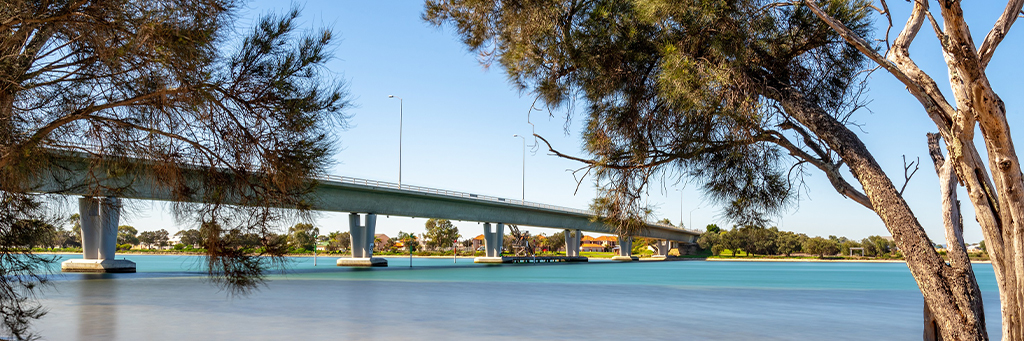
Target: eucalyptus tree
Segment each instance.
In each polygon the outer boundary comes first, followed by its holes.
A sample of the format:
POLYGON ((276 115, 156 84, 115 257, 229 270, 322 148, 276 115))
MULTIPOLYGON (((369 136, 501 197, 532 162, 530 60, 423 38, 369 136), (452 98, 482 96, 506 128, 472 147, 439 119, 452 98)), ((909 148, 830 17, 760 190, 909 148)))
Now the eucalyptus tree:
POLYGON ((336 126, 344 124, 347 101, 344 86, 323 68, 330 56, 331 32, 327 30, 298 31, 296 21, 298 10, 258 18, 251 29, 238 28, 240 2, 231 0, 156 1, 124 0, 68 1, 13 0, 0 3, 0 158, 0 305, 4 326, 18 339, 32 336, 28 323, 45 313, 30 297, 53 259, 34 255, 9 242, 26 235, 12 223, 32 218, 57 224, 61 196, 72 188, 45 189, 38 186, 41 169, 59 178, 63 157, 85 158, 89 177, 109 177, 125 181, 75 183, 75 192, 103 196, 129 196, 135 188, 124 184, 137 179, 151 179, 146 189, 169 193, 177 220, 216 223, 204 229, 202 246, 207 250, 207 268, 211 277, 234 292, 250 290, 260 283, 266 267, 284 252, 267 238, 283 219, 306 218, 315 181, 310 180, 328 165, 336 126), (265 248, 240 248, 238 241, 257 235, 265 248))
POLYGON ((910 60, 907 50, 928 14, 926 0, 915 0, 913 14, 896 40, 882 47, 870 44, 872 12, 889 13, 884 1, 880 7, 863 0, 788 2, 749 0, 704 1, 626 0, 499 1, 495 0, 427 0, 424 19, 435 25, 452 27, 470 50, 479 53, 483 64, 499 63, 515 86, 534 95, 549 111, 565 110, 569 120, 577 110, 585 112, 584 149, 590 156, 576 157, 548 146, 552 154, 583 162, 585 174, 594 174, 601 187, 598 209, 618 222, 622 233, 634 234, 647 209, 640 198, 654 176, 678 176, 698 183, 709 197, 724 205, 726 214, 741 224, 759 224, 794 200, 804 167, 824 173, 836 191, 879 216, 900 248, 944 339, 987 339, 981 294, 966 254, 958 250, 963 244, 958 225, 947 224, 947 242, 959 248, 949 264, 939 256, 917 218, 896 187, 849 124, 850 116, 862 106, 863 71, 876 62, 903 82, 937 125, 952 161, 942 187, 961 180, 967 187, 987 240, 1000 288, 1005 340, 1024 339, 1024 324, 1021 320, 1024 274, 1024 228, 1024 185, 1006 121, 1005 109, 983 74, 985 66, 1020 11, 1022 1, 1012 0, 981 47, 975 49, 958 1, 940 0, 944 29, 933 20, 954 87, 955 106, 947 102, 933 81, 910 60), (976 127, 980 127, 989 153, 987 170, 972 141, 976 127), (851 174, 859 186, 852 184, 844 174, 851 174))

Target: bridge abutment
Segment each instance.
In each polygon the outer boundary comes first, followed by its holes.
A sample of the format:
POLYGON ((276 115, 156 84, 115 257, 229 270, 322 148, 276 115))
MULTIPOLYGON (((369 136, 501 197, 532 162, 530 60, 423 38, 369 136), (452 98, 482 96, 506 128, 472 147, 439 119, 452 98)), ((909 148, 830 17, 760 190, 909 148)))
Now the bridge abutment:
POLYGON ((339 266, 363 266, 386 267, 388 264, 386 259, 372 257, 374 245, 376 214, 371 213, 365 215, 363 224, 360 224, 360 214, 356 213, 350 213, 349 217, 350 229, 350 235, 352 258, 339 258, 336 264, 339 266))
POLYGON ((503 263, 504 261, 501 255, 503 246, 503 237, 504 223, 497 223, 493 232, 489 222, 484 222, 484 230, 485 256, 473 258, 475 263, 503 263))
POLYGON ((135 273, 136 265, 133 261, 115 259, 117 246, 117 237, 120 211, 122 206, 119 198, 113 197, 106 197, 101 199, 89 197, 81 197, 79 201, 79 210, 83 252, 83 259, 73 259, 62 262, 61 271, 66 272, 135 273))

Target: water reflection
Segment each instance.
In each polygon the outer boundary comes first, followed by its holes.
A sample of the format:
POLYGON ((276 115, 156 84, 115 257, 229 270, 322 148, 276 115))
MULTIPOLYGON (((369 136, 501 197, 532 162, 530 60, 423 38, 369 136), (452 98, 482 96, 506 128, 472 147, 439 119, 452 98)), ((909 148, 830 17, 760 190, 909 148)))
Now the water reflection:
POLYGON ((117 310, 118 302, 117 295, 118 281, 113 274, 84 274, 81 281, 76 281, 78 292, 78 330, 77 334, 79 340, 113 340, 117 338, 117 310))

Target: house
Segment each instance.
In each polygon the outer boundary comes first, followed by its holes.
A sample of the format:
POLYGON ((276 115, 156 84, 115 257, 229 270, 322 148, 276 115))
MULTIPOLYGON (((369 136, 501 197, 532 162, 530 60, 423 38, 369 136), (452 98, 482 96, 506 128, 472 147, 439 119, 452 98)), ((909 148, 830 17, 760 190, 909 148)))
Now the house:
POLYGON ((384 234, 375 234, 374 237, 375 238, 374 243, 374 251, 383 251, 388 244, 391 238, 384 234))
POLYGON ((327 251, 327 247, 329 246, 330 242, 326 241, 320 241, 316 243, 316 250, 319 251, 327 251))
POLYGON ((602 236, 595 239, 595 241, 599 244, 606 247, 611 248, 617 245, 618 245, 618 238, 615 236, 602 236))
POLYGON ((581 244, 600 244, 600 242, 595 238, 591 236, 588 236, 584 234, 582 238, 580 240, 581 244))
POLYGON ((484 245, 484 239, 485 239, 483 234, 480 235, 472 239, 472 250, 474 250, 479 251, 484 245))
POLYGON ((602 252, 606 249, 603 245, 590 243, 585 243, 580 246, 580 251, 583 252, 602 252))

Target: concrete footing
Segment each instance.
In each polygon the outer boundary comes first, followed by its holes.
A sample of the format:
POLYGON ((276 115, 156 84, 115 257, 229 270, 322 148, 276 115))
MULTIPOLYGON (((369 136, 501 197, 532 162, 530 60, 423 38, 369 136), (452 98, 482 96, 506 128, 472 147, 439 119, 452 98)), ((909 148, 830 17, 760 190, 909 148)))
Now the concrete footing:
POLYGON ((378 258, 372 257, 370 258, 339 258, 336 263, 337 266, 343 266, 366 267, 388 267, 388 261, 383 258, 378 258))
POLYGON ((109 259, 105 260, 93 259, 70 259, 61 263, 61 271, 66 272, 101 273, 136 273, 136 264, 132 261, 121 259, 109 259))
POLYGON ((624 262, 637 261, 639 260, 639 257, 633 256, 623 256, 619 255, 621 256, 615 256, 611 258, 611 260, 616 261, 624 262))
POLYGON ((502 263, 511 262, 511 259, 507 260, 506 257, 478 257, 474 258, 474 263, 502 263))

